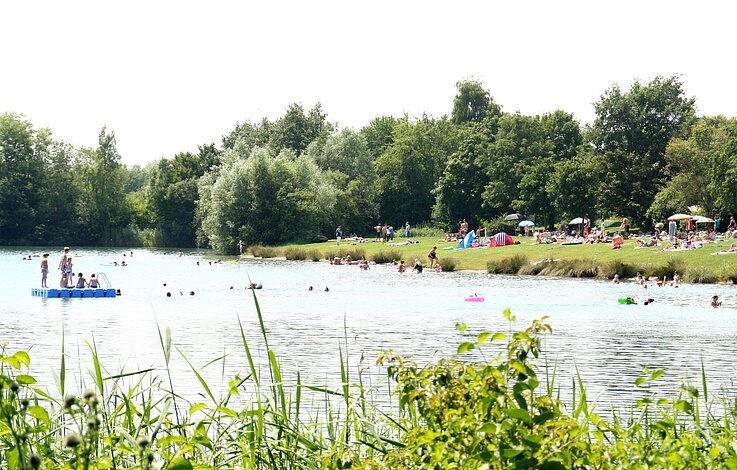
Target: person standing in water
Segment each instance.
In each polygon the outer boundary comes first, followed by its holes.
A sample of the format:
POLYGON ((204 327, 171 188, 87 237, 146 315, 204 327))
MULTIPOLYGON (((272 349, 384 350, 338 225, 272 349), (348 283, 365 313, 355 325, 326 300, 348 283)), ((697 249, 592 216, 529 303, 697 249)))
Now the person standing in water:
POLYGON ((430 269, 432 269, 437 259, 437 255, 436 251, 438 247, 434 246, 433 247, 428 254, 428 258, 430 265, 430 269))
POLYGON ((41 263, 41 267, 42 279, 41 277, 42 288, 47 288, 48 262, 49 253, 44 253, 43 256, 41 263))

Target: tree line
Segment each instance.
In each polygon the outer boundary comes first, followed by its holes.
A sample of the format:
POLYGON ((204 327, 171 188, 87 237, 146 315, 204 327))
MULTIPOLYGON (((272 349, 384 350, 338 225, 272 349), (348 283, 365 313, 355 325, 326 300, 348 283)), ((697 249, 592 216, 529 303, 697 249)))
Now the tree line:
POLYGON ((182 152, 144 166, 123 166, 113 132, 103 127, 96 148, 77 147, 54 139, 49 129, 37 129, 24 116, 10 113, 0 115, 0 243, 7 245, 51 245, 66 244, 112 246, 210 247, 225 253, 234 252, 239 239, 249 245, 308 240, 318 234, 331 234, 339 224, 345 233, 367 234, 376 223, 424 223, 451 230, 464 218, 473 226, 499 227, 505 214, 519 211, 545 227, 573 217, 626 217, 646 227, 690 206, 700 206, 704 215, 726 215, 737 211, 737 119, 720 116, 697 116, 694 98, 686 96, 681 78, 674 76, 633 83, 627 91, 613 85, 594 103, 595 120, 583 127, 572 114, 562 110, 535 116, 503 111, 483 84, 474 80, 460 80, 449 116, 376 117, 358 131, 329 122, 319 103, 309 110, 293 103, 279 119, 238 123, 223 136, 221 144, 202 144, 196 152, 182 152))

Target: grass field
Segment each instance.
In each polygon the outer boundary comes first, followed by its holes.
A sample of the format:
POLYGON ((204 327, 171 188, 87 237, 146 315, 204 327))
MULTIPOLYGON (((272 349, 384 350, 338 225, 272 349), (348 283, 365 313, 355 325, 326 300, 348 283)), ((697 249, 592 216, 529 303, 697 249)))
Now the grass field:
MULTIPOLYGON (((456 270, 490 270, 490 265, 514 258, 526 264, 545 259, 582 262, 601 267, 598 277, 607 277, 618 264, 623 264, 630 268, 624 271, 641 271, 646 274, 654 275, 660 273, 664 267, 676 268, 682 276, 687 270, 698 274, 702 282, 732 281, 737 274, 737 254, 712 255, 713 251, 726 251, 734 240, 730 239, 708 244, 703 248, 685 251, 668 252, 653 248, 636 248, 635 240, 627 240, 621 249, 613 250, 611 244, 579 245, 534 245, 534 239, 526 237, 514 237, 520 244, 506 247, 454 250, 459 242, 444 242, 435 237, 412 237, 419 244, 403 246, 394 246, 372 241, 355 244, 344 239, 339 247, 334 240, 322 243, 297 244, 265 249, 272 256, 286 256, 290 259, 326 259, 352 252, 354 258, 358 255, 370 260, 389 259, 403 259, 411 266, 415 258, 420 259, 424 264, 428 264, 427 254, 433 246, 437 246, 440 264, 449 263, 454 264, 456 270), (295 252, 302 255, 295 258, 295 252)), ((395 242, 402 242, 405 238, 396 238, 395 242)))

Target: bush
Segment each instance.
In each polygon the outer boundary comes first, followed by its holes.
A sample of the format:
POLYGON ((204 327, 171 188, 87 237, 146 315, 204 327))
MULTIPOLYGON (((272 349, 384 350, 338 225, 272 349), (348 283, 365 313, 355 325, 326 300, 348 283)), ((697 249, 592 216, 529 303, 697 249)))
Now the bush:
POLYGON ((398 251, 391 250, 389 251, 384 251, 382 250, 375 253, 371 256, 371 260, 378 264, 384 264, 389 263, 393 261, 402 259, 402 254, 398 251))
POLYGON ((308 254, 308 258, 312 260, 314 262, 319 262, 322 258, 322 257, 319 251, 315 249, 311 250, 309 250, 308 254))
POLYGON ((307 250, 300 248, 295 247, 292 247, 285 249, 284 254, 287 260, 303 260, 307 259, 308 255, 307 250))
POLYGON ((688 269, 688 263, 682 258, 669 258, 664 266, 656 266, 647 271, 648 276, 653 276, 659 279, 665 278, 672 279, 676 271, 683 277, 686 273, 688 269))
POLYGON ((547 259, 541 259, 539 261, 522 266, 517 274, 526 275, 544 275, 549 272, 553 269, 555 265, 559 260, 547 259))
POLYGON ((455 258, 444 258, 441 264, 443 273, 444 272, 452 272, 456 270, 458 262, 455 258))
POLYGON ((703 266, 695 266, 690 268, 686 274, 685 279, 687 282, 694 283, 701 283, 705 284, 716 283, 718 279, 715 273, 710 269, 703 266))
POLYGON ((511 257, 490 260, 487 264, 487 272, 491 274, 518 274, 521 268, 529 264, 527 256, 521 254, 517 254, 511 257))
POLYGON ((278 256, 278 251, 275 247, 271 247, 257 245, 249 248, 251 253, 254 257, 267 258, 273 258, 278 256))
MULTIPOLYGON (((447 233, 441 228, 425 224, 419 224, 415 227, 411 227, 410 232, 410 238, 419 237, 430 237, 439 239, 443 239, 447 233)), ((395 237, 401 235, 403 238, 404 234, 404 226, 400 226, 395 233, 395 237)))
POLYGON ((637 273, 644 271, 643 269, 623 262, 620 260, 613 260, 606 264, 599 266, 599 277, 607 279, 611 279, 618 274, 621 279, 627 279, 635 277, 637 273))
POLYGON ((358 260, 365 256, 365 249, 350 248, 352 249, 341 248, 336 249, 332 249, 326 252, 326 257, 328 260, 332 260, 336 257, 340 258, 344 258, 350 255, 353 260, 358 260))

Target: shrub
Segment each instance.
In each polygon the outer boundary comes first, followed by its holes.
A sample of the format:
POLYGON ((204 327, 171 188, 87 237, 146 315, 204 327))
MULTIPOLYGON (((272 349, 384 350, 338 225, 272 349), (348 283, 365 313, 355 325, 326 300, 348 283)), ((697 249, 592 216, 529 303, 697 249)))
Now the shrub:
MULTIPOLYGON (((446 233, 442 228, 437 227, 425 224, 419 224, 415 227, 411 227, 410 238, 419 237, 431 237, 441 239, 445 237, 446 233)), ((397 228, 395 233, 395 237, 401 235, 403 238, 404 234, 404 226, 402 225, 401 227, 397 228)))
POLYGON ((455 258, 444 258, 441 264, 443 273, 444 272, 452 272, 456 270, 458 262, 455 258))
POLYGON ((626 279, 635 277, 638 271, 640 272, 644 271, 642 268, 631 265, 619 260, 614 260, 599 267, 599 277, 609 279, 614 278, 614 275, 618 274, 621 279, 626 279))
POLYGON ((710 269, 706 267, 702 266, 695 266, 690 268, 686 274, 685 279, 687 282, 694 283, 703 283, 705 284, 714 283, 718 281, 716 274, 710 269))
POLYGON ((266 258, 273 258, 278 256, 278 251, 275 247, 271 247, 265 246, 258 245, 250 247, 251 254, 255 257, 266 258))
POLYGON ((313 262, 317 262, 321 260, 323 258, 322 257, 319 251, 315 249, 313 249, 308 251, 308 258, 312 260, 313 262))
POLYGON ((668 259, 665 265, 654 267, 647 271, 648 276, 653 276, 661 279, 665 277, 669 279, 673 278, 675 272, 678 272, 683 278, 688 270, 688 263, 683 258, 677 257, 679 258, 672 258, 668 259))
POLYGON ((555 264, 560 260, 546 259, 542 259, 533 263, 529 263, 521 267, 518 273, 524 275, 536 275, 545 274, 554 268, 555 264))
POLYGON ((287 260, 303 260, 307 259, 308 255, 307 251, 302 248, 292 247, 289 248, 285 249, 284 254, 287 260))
POLYGON ((491 274, 517 274, 523 266, 525 266, 530 263, 526 255, 516 254, 514 256, 490 260, 487 264, 487 272, 491 274))
POLYGON ((375 253, 371 256, 371 260, 378 264, 384 264, 389 263, 395 260, 400 260, 402 257, 401 252, 392 250, 388 251, 384 251, 382 250, 375 253))

